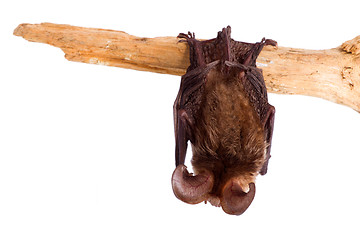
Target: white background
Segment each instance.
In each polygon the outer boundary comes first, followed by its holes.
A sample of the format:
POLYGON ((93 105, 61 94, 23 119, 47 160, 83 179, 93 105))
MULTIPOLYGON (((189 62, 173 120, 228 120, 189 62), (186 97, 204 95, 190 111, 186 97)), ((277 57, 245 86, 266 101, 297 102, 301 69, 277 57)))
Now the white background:
POLYGON ((172 106, 178 90, 180 77, 65 61, 62 50, 43 44, 28 42, 11 34, 18 24, 48 22, 120 30, 142 37, 175 36, 180 32, 194 31, 199 39, 213 38, 222 27, 232 25, 232 37, 237 40, 255 42, 265 37, 277 40, 280 46, 314 49, 323 49, 335 47, 359 34, 360 30, 357 1, 283 1, 144 1, 15 1, 2 1, 0 9, 0 54, 0 239, 186 239, 359 239, 359 208, 360 159, 359 152, 360 114, 350 108, 312 97, 269 94, 269 102, 276 107, 276 118, 271 159, 268 174, 257 179, 257 194, 250 208, 241 216, 230 216, 209 204, 189 205, 177 200, 172 192, 170 179, 174 168, 174 146, 172 106))

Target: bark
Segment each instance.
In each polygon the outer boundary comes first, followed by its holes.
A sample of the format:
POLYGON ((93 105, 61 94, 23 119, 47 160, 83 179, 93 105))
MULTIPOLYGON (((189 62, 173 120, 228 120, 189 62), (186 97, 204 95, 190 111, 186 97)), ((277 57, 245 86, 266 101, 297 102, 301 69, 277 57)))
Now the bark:
MULTIPOLYGON (((179 43, 177 37, 167 37, 145 38, 133 36, 121 31, 78 27, 73 26, 47 23, 40 24, 21 24, 14 30, 14 35, 22 37, 30 41, 45 43, 61 48, 65 54, 65 58, 71 61, 105 65, 166 74, 183 75, 189 64, 189 51, 186 43, 179 43)), ((258 58, 257 64, 263 71, 266 84, 269 92, 284 94, 298 94, 318 97, 348 106, 360 112, 360 35, 333 49, 321 50, 311 50, 281 47, 265 47, 258 58)))

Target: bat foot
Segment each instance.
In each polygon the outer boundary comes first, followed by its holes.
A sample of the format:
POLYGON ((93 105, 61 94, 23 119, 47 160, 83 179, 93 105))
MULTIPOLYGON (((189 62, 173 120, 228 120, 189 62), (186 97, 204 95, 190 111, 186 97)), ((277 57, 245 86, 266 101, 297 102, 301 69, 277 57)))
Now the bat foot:
POLYGON ((183 33, 181 33, 176 37, 181 38, 186 39, 184 40, 179 40, 179 42, 186 42, 191 39, 195 39, 195 33, 188 32, 187 34, 183 33))
POLYGON ((266 39, 265 42, 265 46, 270 45, 270 46, 274 46, 276 49, 278 46, 278 45, 276 41, 271 39, 266 39))

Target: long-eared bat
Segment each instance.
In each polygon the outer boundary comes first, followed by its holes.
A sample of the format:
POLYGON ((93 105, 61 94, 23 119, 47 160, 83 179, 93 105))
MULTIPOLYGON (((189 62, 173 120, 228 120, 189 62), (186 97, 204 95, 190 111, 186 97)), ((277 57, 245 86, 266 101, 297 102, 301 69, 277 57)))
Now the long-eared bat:
POLYGON ((175 151, 176 167, 172 176, 172 188, 177 198, 187 203, 196 204, 205 201, 222 208, 226 213, 237 215, 244 213, 251 203, 255 194, 255 179, 258 174, 266 174, 269 161, 274 120, 275 108, 268 103, 267 92, 261 69, 256 67, 256 59, 265 45, 278 45, 275 41, 268 39, 254 44, 235 41, 230 37, 231 29, 229 26, 218 33, 216 38, 204 41, 196 40, 194 33, 179 34, 180 41, 188 42, 190 53, 190 64, 185 75, 181 78, 180 88, 174 104, 174 118, 176 147, 175 151), (188 141, 192 143, 192 163, 194 174, 190 174, 184 164, 188 141))

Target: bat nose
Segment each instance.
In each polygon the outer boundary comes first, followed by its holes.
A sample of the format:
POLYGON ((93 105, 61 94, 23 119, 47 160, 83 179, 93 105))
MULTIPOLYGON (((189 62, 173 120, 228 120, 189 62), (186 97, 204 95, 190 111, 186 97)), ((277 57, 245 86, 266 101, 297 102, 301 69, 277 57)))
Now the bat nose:
POLYGON ((211 205, 217 207, 221 207, 221 202, 219 197, 211 195, 207 200, 211 205))

